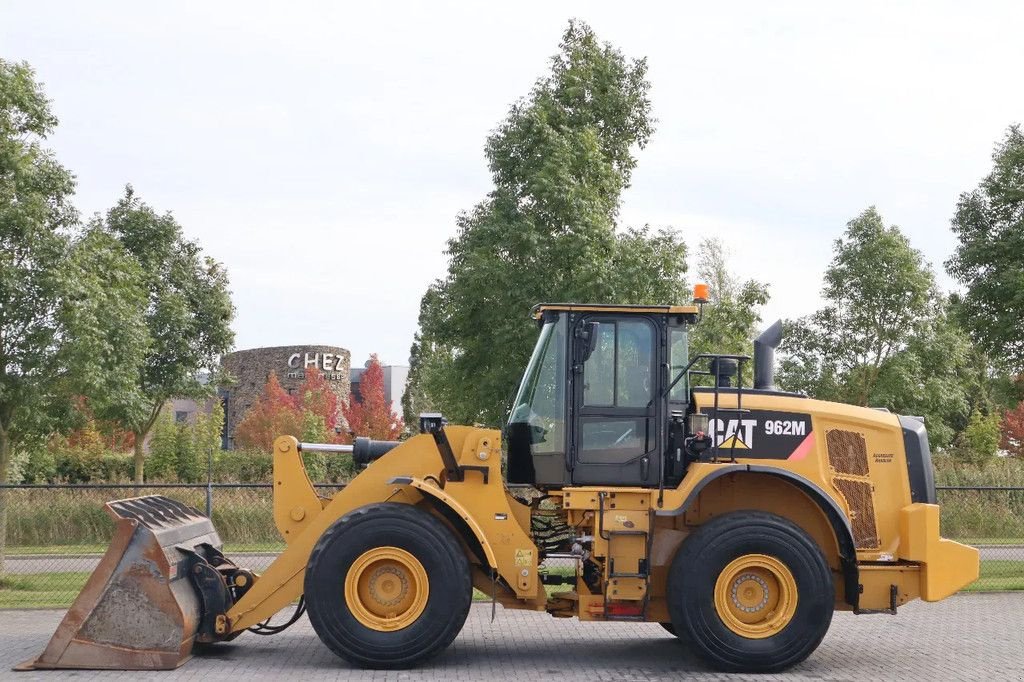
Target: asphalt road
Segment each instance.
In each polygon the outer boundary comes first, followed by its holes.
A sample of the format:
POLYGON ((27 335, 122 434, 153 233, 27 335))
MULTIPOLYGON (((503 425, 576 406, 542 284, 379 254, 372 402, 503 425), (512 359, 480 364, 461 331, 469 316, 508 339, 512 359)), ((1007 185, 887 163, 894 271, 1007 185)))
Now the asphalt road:
MULTIPOLYGON (((33 574, 57 572, 76 572, 93 571, 99 560, 99 555, 24 555, 22 556, 7 556, 6 561, 6 570, 14 574, 33 574)), ((1012 560, 1024 562, 1024 545, 1005 545, 980 547, 982 560, 1012 560)), ((238 553, 228 556, 242 567, 259 572, 265 569, 277 555, 276 553, 238 553)))
POLYGON ((596 682, 697 679, 705 680, 748 679, 761 681, 785 679, 866 681, 871 680, 1024 680, 1024 594, 961 594, 935 604, 915 602, 901 608, 898 616, 837 613, 823 643, 809 659, 784 675, 749 677, 711 672, 656 623, 581 623, 573 619, 554 619, 544 613, 499 610, 492 624, 489 605, 474 605, 462 633, 448 650, 422 667, 406 671, 370 671, 355 669, 333 655, 318 639, 305 618, 282 634, 265 638, 246 634, 229 644, 215 645, 208 653, 192 658, 176 671, 163 673, 115 672, 8 672, 12 666, 39 654, 63 615, 61 611, 0 611, 0 678, 24 682, 32 680, 175 680, 291 680, 443 681, 507 680, 518 682, 596 682))

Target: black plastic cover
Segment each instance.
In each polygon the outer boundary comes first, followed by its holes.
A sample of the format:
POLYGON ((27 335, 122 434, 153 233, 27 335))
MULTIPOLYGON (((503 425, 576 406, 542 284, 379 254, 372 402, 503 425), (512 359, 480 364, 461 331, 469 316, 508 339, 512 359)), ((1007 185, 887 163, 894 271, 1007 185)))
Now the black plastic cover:
POLYGON ((398 441, 386 441, 374 440, 364 437, 358 437, 354 440, 352 455, 355 462, 359 464, 368 464, 374 460, 382 456, 400 444, 398 441))
POLYGON ((936 500, 934 473, 926 429, 922 419, 918 417, 900 415, 899 419, 903 432, 910 490, 912 502, 935 504, 936 500))

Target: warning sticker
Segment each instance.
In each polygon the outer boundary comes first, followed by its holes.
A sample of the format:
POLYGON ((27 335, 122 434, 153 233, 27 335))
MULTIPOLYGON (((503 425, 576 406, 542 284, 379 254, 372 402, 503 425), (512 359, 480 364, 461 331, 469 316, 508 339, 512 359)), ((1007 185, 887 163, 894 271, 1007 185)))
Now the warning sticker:
POLYGON ((532 566, 533 562, 533 549, 515 549, 515 566, 532 566))

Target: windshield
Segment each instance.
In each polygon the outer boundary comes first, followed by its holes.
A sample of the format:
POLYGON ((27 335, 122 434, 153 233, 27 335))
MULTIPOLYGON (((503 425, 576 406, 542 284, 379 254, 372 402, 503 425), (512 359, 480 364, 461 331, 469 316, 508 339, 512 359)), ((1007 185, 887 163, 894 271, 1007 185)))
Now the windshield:
POLYGON ((512 429, 516 432, 528 432, 533 454, 562 452, 564 448, 565 399, 565 358, 567 350, 566 335, 566 316, 562 315, 557 321, 547 322, 543 327, 513 404, 509 420, 509 426, 524 425, 531 427, 527 430, 512 429))

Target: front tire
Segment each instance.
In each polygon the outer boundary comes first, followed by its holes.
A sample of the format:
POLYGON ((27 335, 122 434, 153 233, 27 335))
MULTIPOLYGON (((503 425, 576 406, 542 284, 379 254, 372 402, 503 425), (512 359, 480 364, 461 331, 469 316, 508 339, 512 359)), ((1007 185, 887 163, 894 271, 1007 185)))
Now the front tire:
POLYGON ((311 554, 305 577, 305 597, 310 620, 318 636, 335 654, 360 667, 379 669, 409 668, 438 654, 454 640, 467 618, 473 594, 469 564, 460 545, 447 526, 426 511, 404 504, 383 503, 364 506, 340 518, 322 535, 311 554))
POLYGON ((805 660, 819 645, 830 626, 834 605, 834 590, 831 571, 819 546, 800 528, 785 518, 764 512, 744 511, 726 514, 705 523, 686 539, 672 562, 668 580, 668 604, 674 630, 703 659, 718 670, 740 672, 778 672, 805 660))

